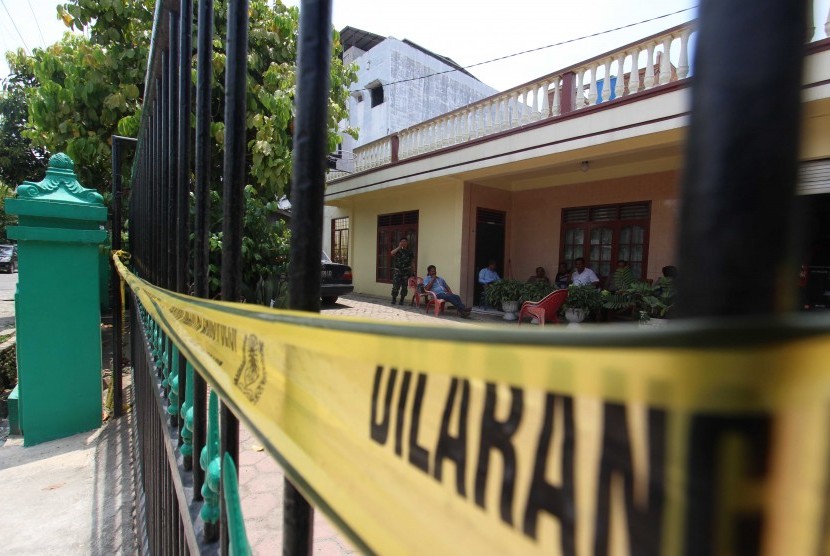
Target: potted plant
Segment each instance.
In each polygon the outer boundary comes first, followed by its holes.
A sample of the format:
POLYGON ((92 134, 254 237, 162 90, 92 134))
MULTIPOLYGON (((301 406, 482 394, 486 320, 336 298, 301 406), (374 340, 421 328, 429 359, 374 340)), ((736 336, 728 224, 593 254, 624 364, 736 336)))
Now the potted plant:
POLYGON ((535 282, 524 282, 522 289, 522 301, 530 301, 535 302, 540 300, 553 291, 557 289, 554 285, 547 283, 537 281, 535 282))
POLYGON ((501 306, 505 314, 503 320, 517 320, 516 312, 520 303, 524 300, 523 296, 525 283, 519 280, 511 279, 506 279, 494 283, 489 286, 486 291, 486 299, 489 304, 496 307, 501 306))
POLYGON ((614 292, 609 292, 604 296, 603 307, 612 310, 621 311, 630 309, 642 324, 653 318, 664 318, 668 316, 673 299, 673 290, 659 289, 643 281, 631 283, 627 288, 614 292))
POLYGON ((603 306, 603 297, 600 291, 592 285, 579 286, 571 284, 568 289, 568 295, 567 299, 562 306, 565 318, 570 322, 575 323, 581 322, 591 314, 599 309, 603 306))

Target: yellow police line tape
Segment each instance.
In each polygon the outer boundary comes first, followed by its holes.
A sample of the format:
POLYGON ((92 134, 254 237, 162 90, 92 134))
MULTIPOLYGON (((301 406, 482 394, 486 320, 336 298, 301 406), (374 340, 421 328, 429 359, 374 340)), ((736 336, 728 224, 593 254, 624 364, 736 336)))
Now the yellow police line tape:
POLYGON ((469 327, 454 329, 322 316, 193 298, 159 289, 133 275, 116 259, 118 270, 137 298, 242 421, 259 437, 301 490, 366 552, 389 554, 727 554, 820 555, 830 551, 830 328, 825 318, 816 325, 756 326, 751 333, 725 325, 717 330, 679 324, 670 332, 642 332, 609 326, 607 332, 469 327))

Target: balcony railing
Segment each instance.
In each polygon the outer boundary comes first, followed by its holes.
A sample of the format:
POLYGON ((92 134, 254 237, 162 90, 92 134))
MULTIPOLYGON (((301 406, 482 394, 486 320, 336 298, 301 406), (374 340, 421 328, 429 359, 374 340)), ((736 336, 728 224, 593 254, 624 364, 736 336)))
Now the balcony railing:
MULTIPOLYGON (((580 63, 402 130, 394 134, 354 149, 354 172, 361 172, 481 138, 527 126, 543 120, 551 120, 592 106, 611 102, 674 82, 687 79, 691 73, 689 50, 696 34, 696 21, 691 21, 580 63)), ((348 174, 333 172, 327 177, 333 181, 348 174)), ((825 36, 830 34, 830 16, 824 24, 825 36)))

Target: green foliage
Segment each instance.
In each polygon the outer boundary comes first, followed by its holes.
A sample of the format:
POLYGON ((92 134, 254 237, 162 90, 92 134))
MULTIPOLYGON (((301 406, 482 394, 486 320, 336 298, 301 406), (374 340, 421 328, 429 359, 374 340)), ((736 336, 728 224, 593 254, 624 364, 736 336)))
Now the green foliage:
POLYGON ((492 284, 487 288, 486 293, 487 303, 498 308, 503 301, 516 301, 520 302, 524 301, 523 296, 525 292, 525 283, 519 280, 510 279, 500 280, 492 284))
POLYGON ((535 281, 533 282, 527 282, 523 284, 522 300, 535 302, 540 300, 550 293, 558 289, 552 284, 539 281, 535 281))
POLYGON ((584 309, 587 316, 603 307, 603 298, 607 292, 602 292, 592 285, 585 285, 583 286, 571 284, 568 288, 568 297, 561 307, 564 309, 584 309))
POLYGON ((5 200, 8 198, 13 198, 15 195, 15 190, 0 179, 0 243, 6 243, 8 239, 7 234, 7 227, 16 225, 18 221, 17 216, 7 214, 5 210, 5 200))
POLYGON ((664 293, 644 281, 631 283, 627 288, 613 292, 603 292, 604 296, 603 307, 612 310, 622 310, 633 309, 641 320, 647 320, 653 317, 666 317, 673 301, 673 291, 664 293))
POLYGON ((28 120, 28 105, 26 97, 27 90, 36 85, 33 72, 32 59, 25 56, 21 50, 15 53, 10 51, 6 56, 11 72, 8 78, 4 79, 0 88, 0 179, 14 188, 25 180, 38 181, 43 178, 49 153, 43 148, 33 146, 30 140, 22 135, 28 120))
MULTIPOLYGON (((94 187, 107 197, 111 186, 111 135, 137 136, 145 93, 144 84, 156 0, 73 0, 57 7, 58 16, 70 29, 83 32, 85 36, 67 33, 61 41, 43 50, 36 49, 30 59, 19 53, 19 64, 30 64, 37 85, 25 89, 29 105, 29 120, 23 135, 34 143, 53 152, 66 151, 75 161, 79 180, 88 187, 94 187)), ((299 12, 296 7, 286 7, 279 1, 251 0, 249 6, 249 41, 247 95, 247 146, 248 150, 245 231, 243 243, 243 271, 247 297, 252 300, 258 281, 273 275, 283 249, 287 252, 287 231, 274 226, 277 200, 284 195, 290 196, 291 156, 296 84, 296 59, 299 12)), ((347 119, 348 86, 356 80, 356 65, 344 66, 340 58, 342 48, 338 32, 333 31, 328 120, 328 140, 330 151, 339 143, 338 122, 347 119)), ((221 242, 221 185, 224 139, 224 123, 212 122, 212 174, 211 291, 218 294, 221 242)), ((227 34, 227 0, 215 0, 212 97, 211 113, 216 120, 224 115, 225 41, 227 34)), ((195 87, 196 56, 192 60, 192 80, 195 87)), ((357 136, 352 128, 344 132, 357 136)), ((195 127, 195 114, 190 117, 195 127)))

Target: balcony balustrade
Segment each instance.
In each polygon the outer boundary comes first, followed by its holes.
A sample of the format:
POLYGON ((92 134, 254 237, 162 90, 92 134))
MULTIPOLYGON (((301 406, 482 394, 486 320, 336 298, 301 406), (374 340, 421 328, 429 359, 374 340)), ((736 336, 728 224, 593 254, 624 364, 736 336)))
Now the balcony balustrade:
MULTIPOLYGON (((671 83, 688 79, 691 75, 690 48, 696 34, 696 22, 692 21, 516 87, 407 128, 396 133, 356 148, 354 152, 354 172, 362 172, 482 138, 534 124, 540 121, 551 120, 604 103, 609 103, 671 83)), ((333 180, 346 176, 348 172, 336 171, 329 174, 328 179, 333 180)), ((823 26, 826 37, 830 34, 830 13, 823 26)), ((811 39, 816 29, 812 28, 806 31, 811 39)))

